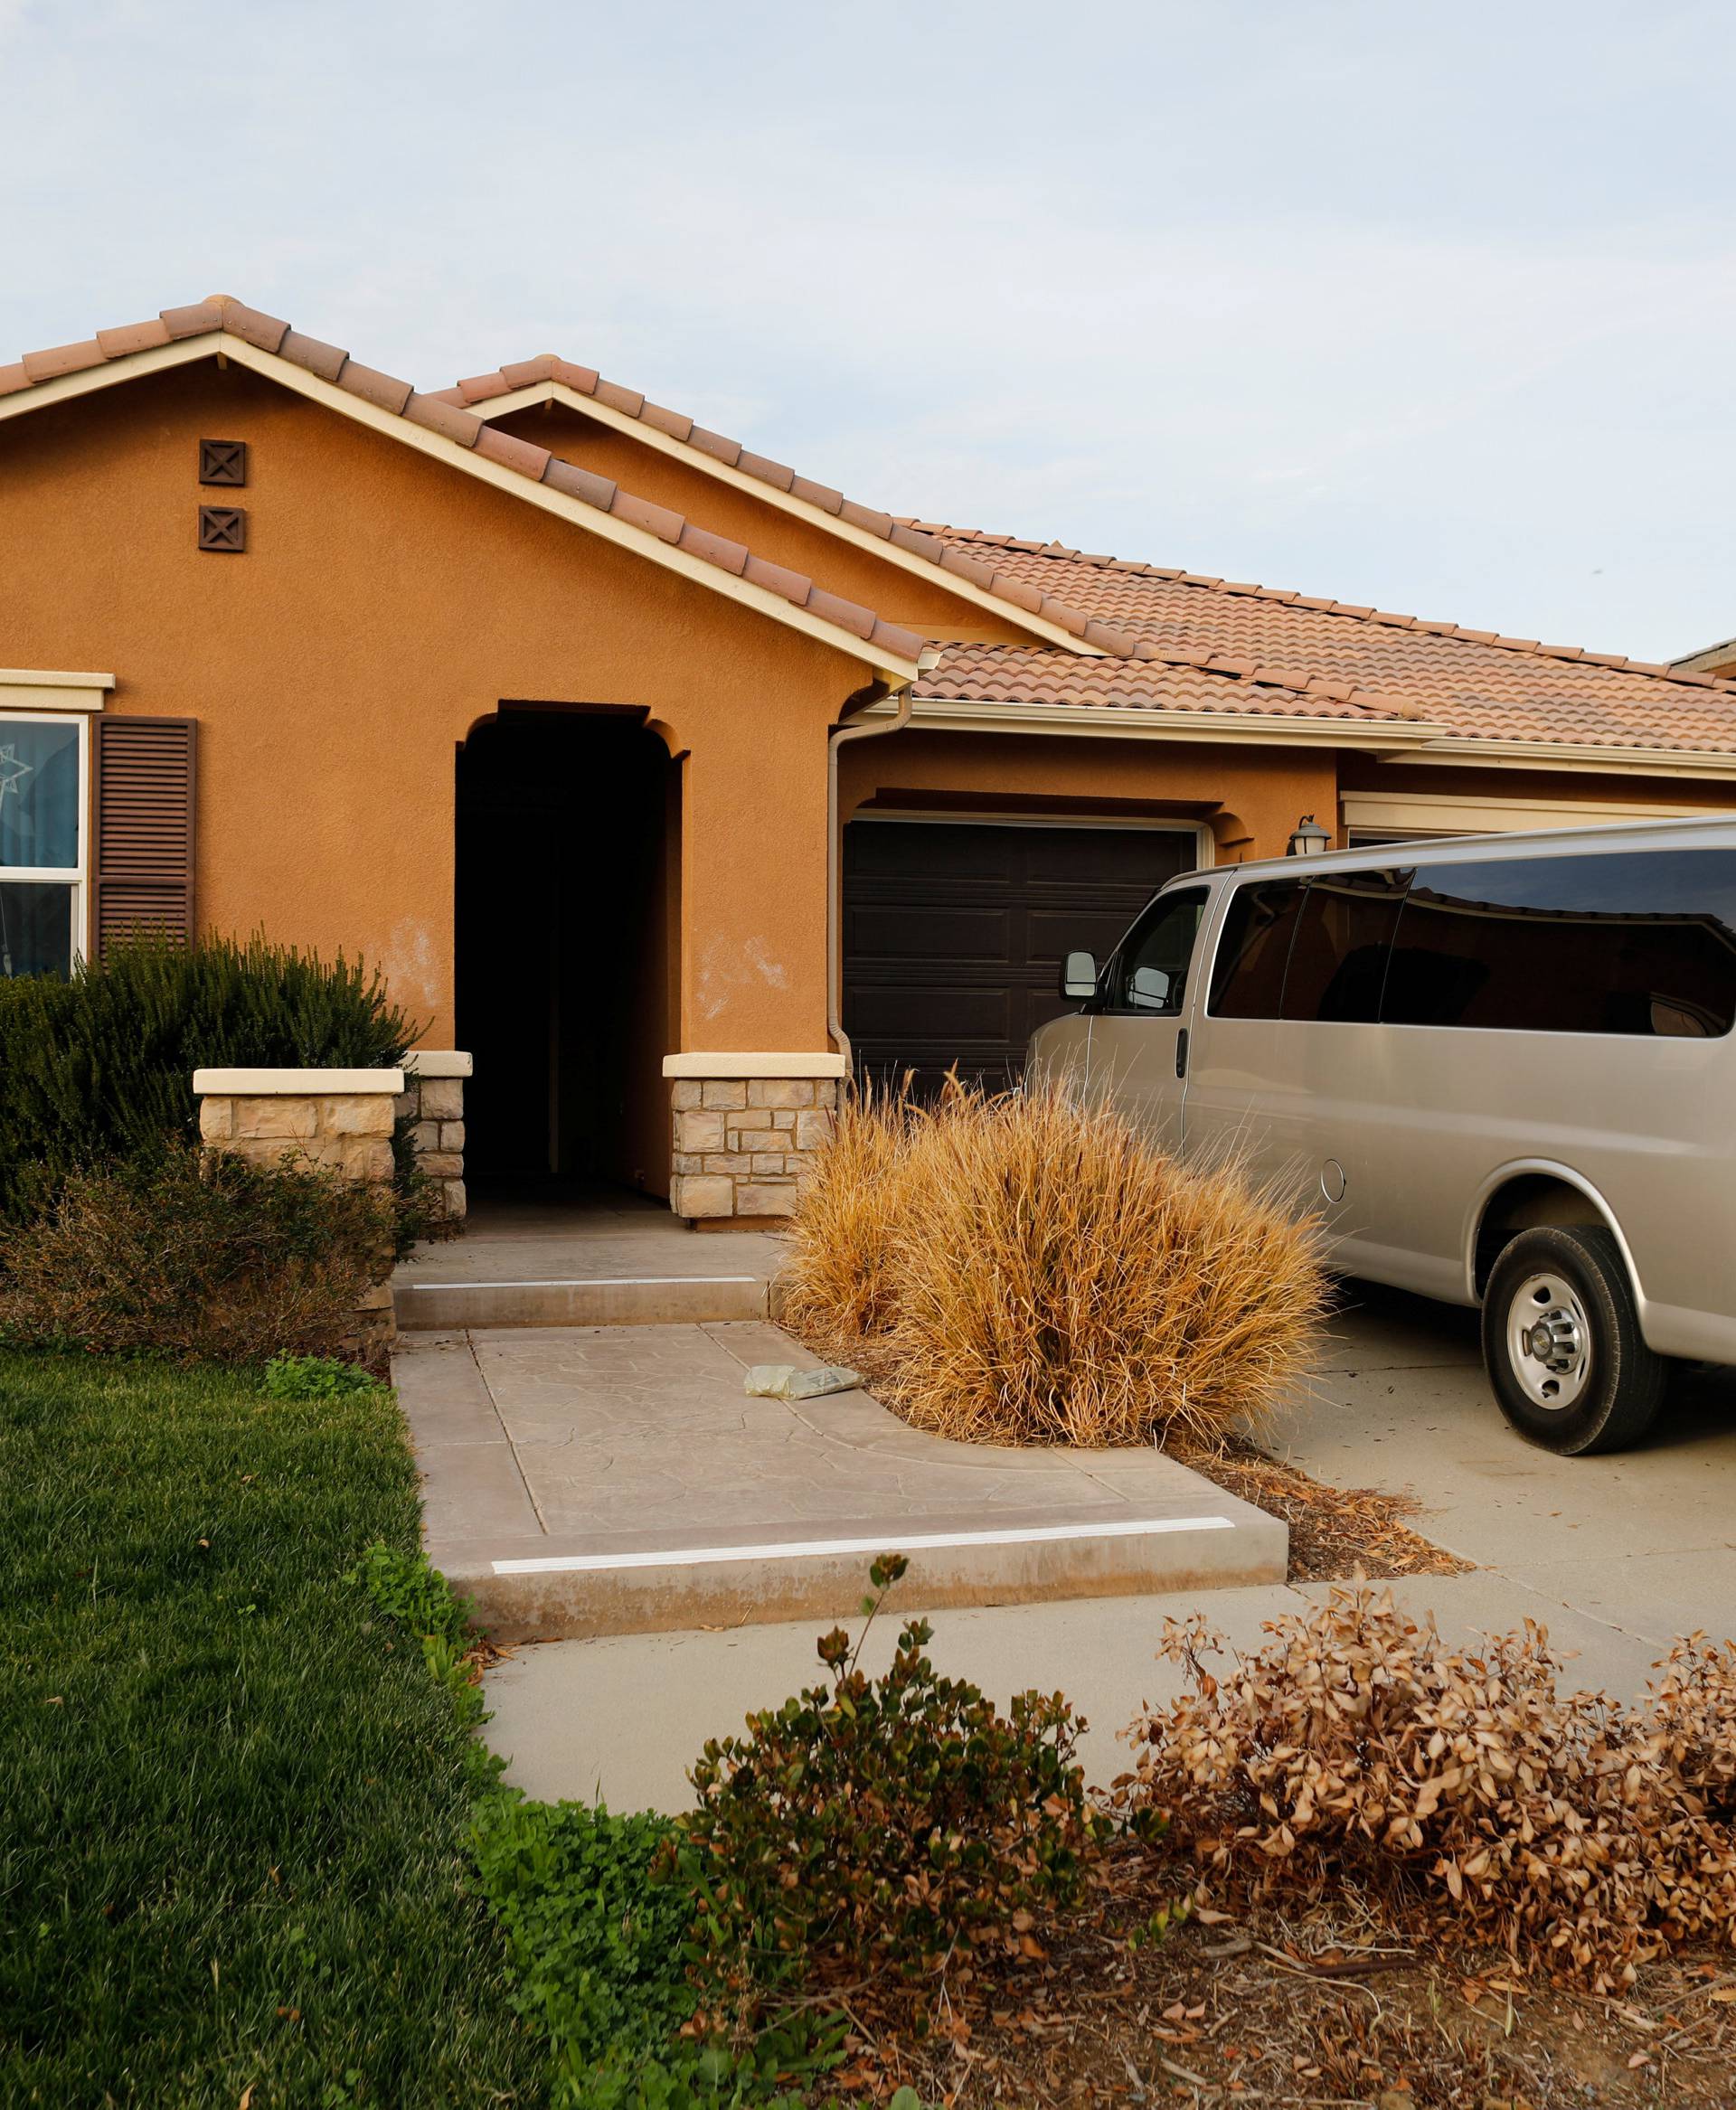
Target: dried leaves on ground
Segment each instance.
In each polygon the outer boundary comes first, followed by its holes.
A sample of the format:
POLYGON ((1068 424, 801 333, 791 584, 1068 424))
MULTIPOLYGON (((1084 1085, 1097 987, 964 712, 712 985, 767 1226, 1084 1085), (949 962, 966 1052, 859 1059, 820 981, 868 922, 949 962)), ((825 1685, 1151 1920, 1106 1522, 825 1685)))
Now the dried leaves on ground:
POLYGON ((1172 1439, 1165 1447, 1180 1461, 1234 1495, 1282 1520, 1289 1528, 1289 1578, 1292 1582, 1344 1580, 1359 1572, 1373 1579, 1466 1573, 1473 1564, 1435 1544, 1410 1525, 1422 1505, 1412 1496, 1369 1488, 1345 1489, 1324 1485, 1288 1462, 1272 1457, 1244 1438, 1230 1436, 1213 1445, 1172 1439))
POLYGON ((1200 1917, 1160 1939, 1145 1938, 1153 1870, 1131 1846, 1122 1853, 1094 1915, 1061 1929, 1040 1925, 1026 1954, 999 1960, 966 2010, 939 2001, 918 2030, 879 2018, 868 1995, 855 1994, 852 2077, 872 2100, 903 2084, 954 2110, 1080 2110, 1087 2105, 1271 2105, 1291 2110, 1707 2110, 1736 2102, 1736 1973, 1727 1954, 1698 1950, 1654 1966, 1621 1998, 1599 1998, 1514 1969, 1497 1953, 1461 1946, 1448 1926, 1395 1929, 1345 1898, 1300 1914, 1269 1906, 1234 1918, 1200 1917))

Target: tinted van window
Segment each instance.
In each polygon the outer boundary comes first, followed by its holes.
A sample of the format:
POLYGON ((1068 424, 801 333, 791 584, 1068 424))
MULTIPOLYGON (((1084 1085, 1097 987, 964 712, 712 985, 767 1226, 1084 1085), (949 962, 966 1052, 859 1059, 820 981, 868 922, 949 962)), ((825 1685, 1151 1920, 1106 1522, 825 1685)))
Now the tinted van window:
POLYGON ((1300 879, 1256 882, 1239 888, 1231 900, 1217 948, 1209 993, 1209 1009, 1212 1015, 1231 1018, 1278 1018, 1290 946, 1306 886, 1300 879))
POLYGON ((1207 896, 1203 887, 1165 893, 1150 905, 1123 940, 1107 971, 1101 1008, 1110 1012, 1153 1016, 1176 1016, 1184 1006, 1187 972, 1207 896))
POLYGON ((1420 867, 1399 918, 1380 1015, 1385 1022, 1607 1034, 1705 1037, 1726 1034, 1736 1018, 1736 851, 1685 850, 1486 861, 1420 867))
POLYGON ((1372 1023, 1378 1019, 1389 955, 1409 879, 1409 872, 1375 871, 1323 874, 1310 880, 1291 944, 1281 1003, 1281 1014, 1286 1020, 1372 1023))

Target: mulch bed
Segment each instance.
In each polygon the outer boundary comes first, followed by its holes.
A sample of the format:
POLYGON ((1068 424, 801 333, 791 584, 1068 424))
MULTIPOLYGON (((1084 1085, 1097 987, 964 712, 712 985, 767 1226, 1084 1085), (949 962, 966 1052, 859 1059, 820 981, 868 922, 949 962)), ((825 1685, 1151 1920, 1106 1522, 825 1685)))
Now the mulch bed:
POLYGON ((843 2081, 882 2101, 901 2083, 954 2110, 999 2104, 1033 2110, 1100 2103, 1284 2105, 1284 2110, 1631 2110, 1736 2102, 1736 1960, 1728 1953, 1692 1952, 1646 1971, 1630 1995, 1605 2001, 1515 1970, 1500 1952, 1458 1950, 1419 1919, 1414 1930, 1363 1909, 1344 1893, 1316 1907, 1197 1917, 1157 1939, 1140 1938, 1162 1876, 1143 1849, 1129 1846, 1113 1868, 1099 1907, 1058 1934, 1037 1927, 1016 1955, 987 1964, 973 1985, 932 2000, 920 2019, 878 2011, 867 1990, 856 1988, 849 2004, 860 2028, 843 2081))
POLYGON ((1429 1540, 1407 1522, 1421 1509, 1416 1498, 1376 1489, 1343 1489, 1326 1486, 1288 1464, 1269 1456, 1246 1439, 1231 1437, 1216 1446, 1191 1445, 1175 1438, 1165 1446, 1177 1460, 1236 1496, 1284 1521, 1289 1526, 1289 1581, 1345 1580, 1359 1571, 1369 1579, 1465 1573, 1474 1565, 1429 1540))

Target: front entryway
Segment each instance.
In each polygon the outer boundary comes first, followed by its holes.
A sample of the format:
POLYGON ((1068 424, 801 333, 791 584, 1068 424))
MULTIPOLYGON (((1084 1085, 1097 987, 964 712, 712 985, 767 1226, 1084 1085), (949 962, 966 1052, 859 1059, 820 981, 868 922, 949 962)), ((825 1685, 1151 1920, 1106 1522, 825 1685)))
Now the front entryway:
POLYGON ((1068 1007, 1057 993, 1061 964, 1068 949, 1090 948, 1102 960, 1159 885, 1198 862, 1197 828, 892 819, 863 815, 849 823, 844 836, 844 1018, 861 1074, 892 1079, 914 1069, 918 1092, 934 1091, 949 1066, 995 1089, 1017 1080, 1030 1033, 1068 1007))
POLYGON ((633 715, 505 706, 473 731, 458 752, 457 768, 457 1009, 460 1043, 475 1056, 466 1108, 468 1178, 605 1181, 666 1195, 669 1163, 669 1110, 660 1067, 672 1038, 679 887, 678 776, 663 743, 633 715))

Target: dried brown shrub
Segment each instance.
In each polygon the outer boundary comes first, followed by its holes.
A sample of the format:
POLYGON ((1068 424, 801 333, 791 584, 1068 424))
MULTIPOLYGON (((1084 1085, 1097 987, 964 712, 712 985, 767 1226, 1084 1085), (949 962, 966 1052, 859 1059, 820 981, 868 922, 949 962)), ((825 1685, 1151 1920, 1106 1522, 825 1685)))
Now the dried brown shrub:
POLYGON ((854 1353, 883 1334, 890 1319, 892 1297, 889 1267, 893 1232, 902 1215, 911 1132, 923 1115, 903 1094, 869 1083, 844 1094, 827 1140, 816 1153, 788 1231, 781 1316, 788 1324, 829 1352, 854 1353))
POLYGON ((72 1173, 44 1219, 0 1231, 0 1336, 22 1342, 77 1345, 95 1352, 149 1352, 175 1360, 253 1363, 284 1353, 331 1354, 354 1330, 360 1292, 389 1273, 399 1223, 391 1193, 315 1169, 261 1169, 222 1153, 203 1161, 193 1148, 173 1147, 159 1161, 72 1173))
POLYGON ((1307 1367, 1325 1296, 1316 1230, 1227 1166, 1195 1172, 1155 1151, 1113 1110, 1077 1105, 1060 1088, 994 1097, 959 1086, 927 1112, 882 1097, 847 1107, 834 1142, 822 1150, 794 1220, 788 1318, 800 1332, 873 1371, 889 1403, 914 1425, 964 1440, 1015 1444, 1137 1445, 1173 1424, 1205 1436, 1267 1411, 1307 1367))
POLYGON ((1646 1704, 1629 1710, 1602 1694, 1557 1692, 1558 1663, 1534 1622, 1469 1651, 1448 1648, 1429 1619, 1419 1624, 1397 1609, 1391 1595, 1357 1584, 1316 1610, 1268 1624, 1271 1644, 1214 1676, 1205 1659, 1227 1652, 1203 1618, 1166 1624, 1162 1654, 1185 1667, 1193 1690, 1133 1724, 1137 1765, 1116 1786, 1117 1805, 1141 1825, 1165 1816, 1171 1841, 1193 1854, 1208 1881, 1251 1895, 1316 1894, 1346 1879, 1394 1904, 1428 1902, 1449 1909, 1457 1935, 1501 1943, 1521 1964, 1538 1958, 1606 1992, 1632 1983, 1640 1964, 1693 1934, 1736 1941, 1736 1647, 1710 1648, 1699 1635, 1676 1644, 1646 1704))

